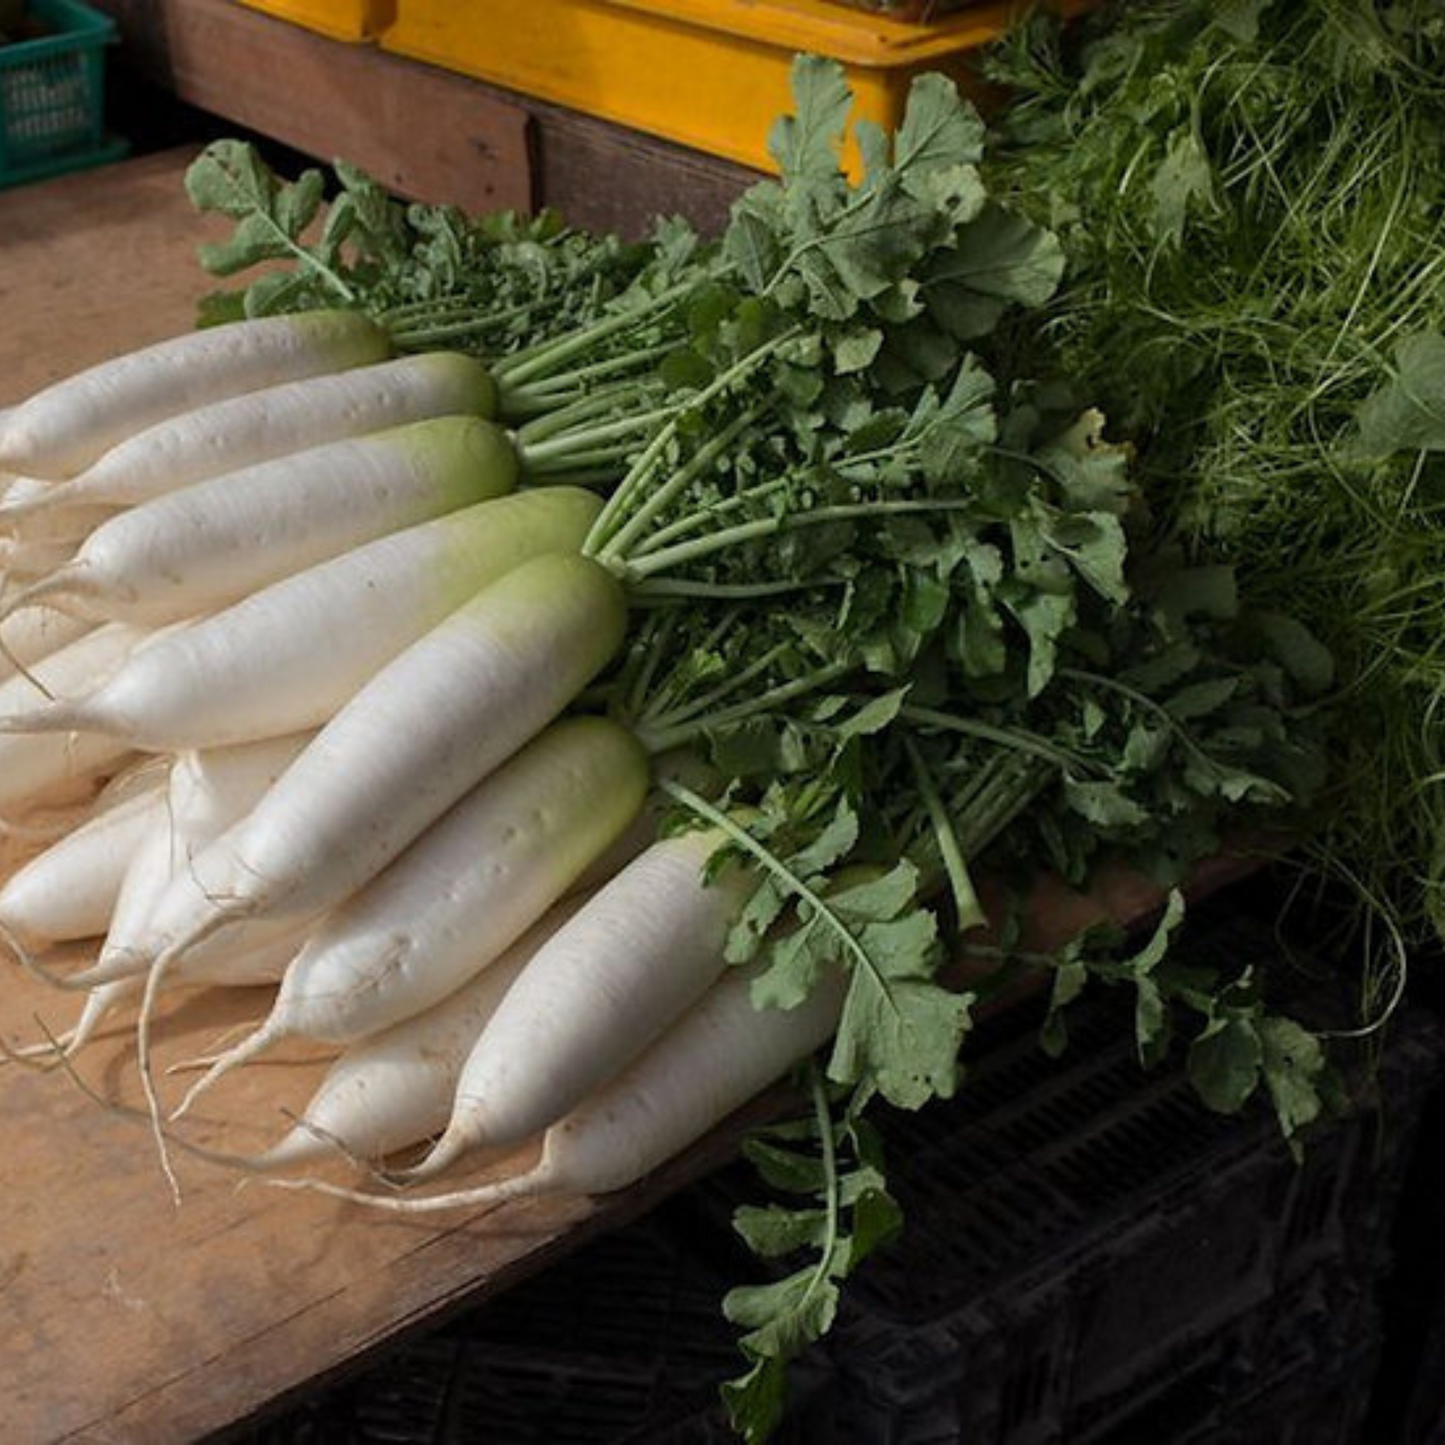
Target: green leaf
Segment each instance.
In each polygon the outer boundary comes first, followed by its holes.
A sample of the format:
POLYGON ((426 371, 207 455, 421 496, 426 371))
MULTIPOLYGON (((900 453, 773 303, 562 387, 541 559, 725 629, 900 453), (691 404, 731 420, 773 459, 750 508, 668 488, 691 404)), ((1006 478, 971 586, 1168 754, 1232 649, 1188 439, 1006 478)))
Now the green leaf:
POLYGON ((1234 569, 1221 565, 1172 568, 1152 596, 1154 603, 1182 624, 1185 619, 1199 616, 1219 620, 1231 620, 1237 615, 1239 606, 1238 591, 1234 569))
POLYGON ((826 1185, 826 1173, 822 1161, 815 1155, 784 1148, 761 1137, 755 1137, 746 1141, 743 1147, 744 1154, 770 1186, 788 1193, 811 1195, 826 1185))
POLYGON ((777 118, 769 134, 768 147, 790 187, 819 182, 830 188, 840 183, 839 156, 852 100, 841 64, 815 55, 800 55, 794 60, 790 74, 795 113, 777 118))
POLYGON ((723 244, 724 253, 752 289, 760 292, 765 288, 781 262, 782 252, 776 228, 777 222, 764 208, 770 208, 778 189, 773 183, 760 183, 734 206, 723 244))
POLYGON ((201 328, 229 323, 246 318, 245 293, 241 291, 214 291, 202 296, 197 308, 197 326, 201 328))
POLYGON ((807 1247, 821 1248, 826 1241, 828 1220, 825 1209, 794 1209, 779 1205, 756 1206, 742 1205, 734 1212, 732 1224, 752 1252, 763 1258, 780 1258, 807 1247))
POLYGON ((1445 451, 1445 337, 1437 332, 1417 332, 1396 345, 1393 377, 1361 403, 1356 414, 1358 435, 1354 450, 1366 456, 1383 457, 1399 451, 1445 451))
POLYGON ((724 956, 729 965, 750 962, 756 955, 765 935, 781 914, 788 901, 788 897, 777 880, 768 874, 758 885, 749 896, 733 922, 727 937, 724 956))
POLYGON ((1064 270, 1063 250, 1057 236, 1021 216, 990 203, 959 232, 958 244, 930 269, 929 286, 942 315, 952 315, 956 308, 966 308, 958 314, 966 329, 952 329, 955 336, 966 337, 981 334, 970 325, 966 309, 971 296, 1035 307, 1043 305, 1055 292, 1064 270))
POLYGON ((1063 788, 1070 807, 1093 826, 1107 833, 1117 830, 1143 827, 1151 821, 1151 815, 1143 806, 1127 795, 1117 783, 1105 780, 1084 780, 1067 779, 1063 788))
POLYGON ((1150 973, 1163 962, 1168 953, 1173 935, 1182 923, 1185 915, 1185 898, 1178 889, 1171 889, 1167 897, 1165 907, 1155 928, 1142 947, 1133 955, 1124 961, 1124 966, 1132 975, 1141 976, 1150 973))
POLYGON ((720 1392, 733 1430, 749 1445, 759 1445, 771 1438, 783 1418, 787 1395, 787 1361, 775 1358, 761 1357, 743 1375, 724 1383, 720 1392))
POLYGON ((793 872, 805 880, 837 863, 854 847, 858 837, 858 819, 850 804, 844 799, 839 801, 830 820, 808 844, 789 857, 788 862, 793 872))
POLYGON ((188 168, 184 180, 186 193, 194 206, 202 212, 215 212, 241 220, 253 212, 269 213, 278 182, 255 149, 245 142, 224 139, 210 143, 188 168))
POLYGON ((1065 958, 1056 963, 1047 1014, 1041 1029, 1040 1038, 1041 1046, 1050 1057, 1060 1057, 1066 1049, 1068 1035, 1064 1011, 1083 991, 1088 981, 1088 968, 1084 962, 1076 958, 1065 958))
POLYGON ((854 882, 830 891, 828 895, 828 906, 846 923, 853 925, 893 919, 917 901, 918 871, 912 862, 904 857, 886 871, 860 882, 854 882))
POLYGON ((1153 202, 1153 224, 1157 237, 1166 244, 1180 244, 1190 211, 1212 202, 1214 188, 1212 167, 1198 135, 1190 124, 1175 130, 1168 140, 1164 158, 1156 170, 1150 185, 1153 202))
POLYGON ((894 165, 912 179, 922 179, 935 172, 960 164, 976 165, 982 160, 985 129, 975 110, 961 98, 954 82, 938 72, 920 74, 910 85, 903 118, 894 138, 894 165))
POLYGON ((892 1196, 879 1186, 873 1186, 856 1193, 850 1188, 844 1196, 853 1206, 852 1225, 846 1269, 851 1271, 879 1248, 894 1240, 901 1231, 903 1223, 902 1211, 892 1196))
POLYGON ((324 196, 324 178, 319 170, 311 169, 304 172, 293 184, 281 188, 276 196, 275 217, 277 224, 286 235, 293 238, 298 238, 318 215, 324 196))
POLYGON ((1274 0, 1219 0, 1211 22, 1228 33, 1231 38, 1241 44, 1251 44, 1257 39, 1260 13, 1274 0))
POLYGON ((1075 603, 1072 595, 1038 591, 1024 592, 1018 589, 1001 590, 1001 595, 1027 635, 1029 643, 1027 675, 1029 696, 1037 697, 1053 678, 1059 639, 1075 619, 1075 603))
POLYGON ((750 985, 750 997, 757 1008, 790 1009, 796 1007, 813 992, 822 974, 837 955, 838 947, 827 925, 819 915, 814 914, 792 930, 766 943, 766 966, 750 985))
POLYGON ((1226 676, 1192 683, 1177 691, 1164 701, 1164 705, 1168 712, 1177 719, 1183 720, 1207 716, 1225 705, 1238 691, 1240 680, 1237 676, 1226 676))
POLYGON ((833 344, 833 363, 835 372, 841 375, 864 371, 874 361, 885 337, 880 329, 872 327, 856 327, 846 330, 833 344))
POLYGON ((900 1108, 916 1109, 933 1097, 951 1097, 959 1077, 957 1054, 970 1025, 972 996, 955 994, 924 978, 891 978, 883 988, 869 975, 858 969, 851 982, 828 1067, 829 1076, 841 1082, 872 1081, 883 1096, 900 1108))
POLYGON ((1251 621, 1264 637, 1272 653, 1294 681, 1309 692, 1317 695, 1328 691, 1335 683, 1334 659, 1328 649, 1298 620, 1287 615, 1273 612, 1251 613, 1251 621))
POLYGON ((1288 1140, 1320 1116, 1322 1105, 1320 1090, 1326 1066, 1323 1048, 1318 1038, 1293 1021, 1283 1017, 1272 1016, 1261 1019, 1258 1028, 1262 1050, 1261 1069, 1282 1130, 1288 1140))
POLYGON ((1258 1084, 1263 1052, 1260 1037, 1251 1019, 1237 1014, 1225 1013, 1212 1019, 1190 1047, 1187 1065, 1191 1082, 1202 1101, 1213 1111, 1225 1114, 1235 1114, 1251 1097, 1258 1084))
POLYGON ((836 1312, 839 1288, 832 1280, 822 1277, 813 1267, 804 1267, 786 1278, 763 1285, 741 1287, 728 1291, 722 1308, 729 1321, 751 1330, 742 1343, 749 1353, 771 1356, 794 1357, 829 1329, 836 1312))
POLYGON ((271 217, 263 212, 257 211, 242 217, 230 236, 219 242, 202 243, 197 250, 202 267, 211 275, 228 276, 264 261, 289 254, 285 236, 271 217))
POLYGON ((875 734, 887 728, 895 719, 910 690, 906 685, 870 699, 843 721, 834 725, 835 734, 841 739, 875 734))
POLYGON ((701 389, 713 379, 715 370, 711 363, 697 351, 690 347, 679 347, 664 357, 659 368, 659 374, 664 384, 671 390, 701 389))
POLYGON ((265 273, 252 282, 245 292, 245 315, 255 317, 286 313, 305 307, 312 290, 310 277, 304 273, 280 270, 265 273))
POLYGON ((1087 584, 1106 600, 1122 605, 1129 598, 1124 569, 1128 548, 1122 525, 1116 516, 1098 512, 1062 514, 1048 523, 1047 534, 1053 545, 1065 553, 1070 563, 1087 584))
POLYGON ((1136 979, 1135 1029, 1138 1054, 1142 1067, 1157 1068, 1167 1054, 1171 1035, 1169 1014, 1162 992, 1152 977, 1145 973, 1136 979))

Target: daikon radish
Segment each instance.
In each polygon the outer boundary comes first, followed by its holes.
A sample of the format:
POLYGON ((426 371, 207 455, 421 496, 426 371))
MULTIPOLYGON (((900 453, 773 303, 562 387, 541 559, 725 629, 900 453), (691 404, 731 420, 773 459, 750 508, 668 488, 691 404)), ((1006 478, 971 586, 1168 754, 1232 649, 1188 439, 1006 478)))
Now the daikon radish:
POLYGON ((0 470, 56 478, 74 475, 124 439, 182 412, 255 390, 381 360, 390 350, 385 332, 364 316, 350 311, 321 311, 239 322, 179 336, 99 363, 36 393, 0 417, 0 470))

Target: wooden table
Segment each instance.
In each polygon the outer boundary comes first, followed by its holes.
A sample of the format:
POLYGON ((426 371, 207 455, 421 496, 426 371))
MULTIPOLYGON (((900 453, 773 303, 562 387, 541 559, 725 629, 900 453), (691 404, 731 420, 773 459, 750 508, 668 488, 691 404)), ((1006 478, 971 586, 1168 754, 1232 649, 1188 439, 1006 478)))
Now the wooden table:
MULTIPOLYGON (((0 1439, 22 1442, 181 1442, 222 1429, 362 1361, 379 1346, 504 1286, 603 1229, 617 1225, 731 1153, 738 1129, 723 1129, 644 1185, 612 1198, 518 1203, 488 1214, 406 1222, 314 1196, 280 1192, 211 1165, 179 1159, 185 1201, 174 1208, 143 1127, 99 1108, 62 1076, 9 1069, 0 1071, 0 1439)), ((184 329, 205 283, 191 255, 211 226, 191 214, 179 182, 190 153, 168 153, 0 195, 0 405, 88 361, 184 329)), ((317 1064, 291 1060, 240 1072, 224 1086, 225 1117, 252 1121, 228 1140, 237 1148, 255 1147, 284 1128, 283 1108, 299 1108, 317 1079, 317 1064)), ((205 1050, 223 1027, 260 1014, 263 1001, 237 993, 190 996, 164 1013, 160 1065, 205 1050)), ((1041 944, 1099 916, 1134 919, 1158 905, 1158 895, 1132 878, 1116 878, 1092 900, 1053 891, 1037 912, 1052 922, 1041 944)), ((0 996, 0 1030, 10 1039, 37 1038, 35 1015, 62 1029, 75 1009, 71 1002, 7 966, 0 996)), ((128 1032, 119 1026, 83 1055, 83 1075, 110 1094, 136 1100, 128 1032)))

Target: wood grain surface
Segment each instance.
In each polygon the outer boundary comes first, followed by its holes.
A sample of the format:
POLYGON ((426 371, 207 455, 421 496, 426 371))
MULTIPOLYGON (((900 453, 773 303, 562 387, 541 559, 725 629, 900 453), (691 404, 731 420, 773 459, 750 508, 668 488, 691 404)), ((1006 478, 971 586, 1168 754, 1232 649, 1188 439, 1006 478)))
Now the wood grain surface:
MULTIPOLYGON (((732 1153, 742 1119, 732 1122, 641 1186, 604 1200, 522 1201, 487 1213, 404 1221, 312 1195, 282 1192, 216 1165, 178 1156, 183 1201, 174 1206, 145 1125, 96 1103, 63 1074, 10 1067, 0 1078, 0 1441, 171 1445, 224 1429, 364 1361, 380 1346, 503 1287, 605 1228, 621 1223, 732 1153)), ((96 359, 185 328, 202 282, 190 250, 205 232, 179 196, 186 153, 170 153, 0 196, 0 402, 96 359)), ((190 1129, 214 1144, 250 1150, 277 1136, 317 1081, 320 1061, 292 1048, 274 1062, 238 1072, 215 1091, 190 1129)), ((157 1059, 161 1068, 214 1047, 222 1030, 261 1016, 267 1001, 251 989, 184 995, 160 1015, 157 1059)), ((1055 887, 1040 893, 1035 944, 1045 946, 1095 918, 1138 919, 1158 908, 1159 894, 1136 879, 1116 875, 1089 899, 1055 887)), ((66 1027, 79 1003, 6 964, 0 986, 0 1034, 17 1043, 66 1027)), ((122 1021, 82 1054, 80 1074, 107 1099, 133 1108, 139 1099, 129 1030, 122 1021)), ((1217 866, 1204 881, 1221 882, 1237 865, 1217 866)), ((181 1080, 162 1077, 167 1098, 176 1098, 181 1080)))
POLYGON ((471 210, 532 208, 529 116, 515 100, 438 69, 385 55, 372 46, 337 41, 225 0, 102 0, 98 7, 118 21, 122 41, 113 63, 134 68, 177 98, 236 126, 250 128, 327 163, 339 156, 363 168, 394 192, 409 198, 447 202, 471 210))
POLYGON ((475 209, 554 207, 572 224, 640 237, 658 215, 684 215, 707 233, 722 228, 732 201, 759 176, 747 167, 370 46, 340 43, 226 0, 94 0, 121 27, 122 41, 111 63, 232 125, 243 126, 327 163, 338 155, 370 171, 400 195, 475 209))
POLYGON ((34 185, 0 191, 0 405, 12 404, 45 384, 128 346, 140 346, 193 326, 197 300, 211 285, 194 258, 197 244, 223 235, 225 224, 195 214, 183 192, 180 180, 193 151, 167 152, 34 185))

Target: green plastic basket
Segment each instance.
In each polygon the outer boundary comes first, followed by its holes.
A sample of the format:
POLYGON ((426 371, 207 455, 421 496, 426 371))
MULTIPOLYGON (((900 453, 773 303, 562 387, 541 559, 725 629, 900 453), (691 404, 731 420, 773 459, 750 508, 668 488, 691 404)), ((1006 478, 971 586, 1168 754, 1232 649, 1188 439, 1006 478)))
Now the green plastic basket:
POLYGON ((0 45, 0 188, 103 162, 126 153, 125 142, 106 135, 103 126, 104 90, 104 47, 116 39, 116 24, 108 17, 75 0, 28 0, 27 12, 46 32, 37 38, 0 45))

